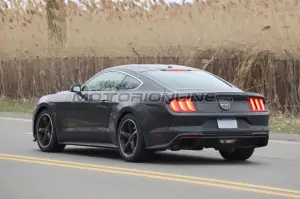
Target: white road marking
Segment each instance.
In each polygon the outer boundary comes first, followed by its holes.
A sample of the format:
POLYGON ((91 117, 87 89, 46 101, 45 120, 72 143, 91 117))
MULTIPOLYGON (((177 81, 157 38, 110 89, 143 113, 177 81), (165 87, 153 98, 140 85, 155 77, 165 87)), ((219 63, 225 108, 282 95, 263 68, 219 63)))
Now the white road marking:
MULTIPOLYGON (((293 141, 277 140, 270 139, 269 142, 272 143, 288 144, 300 145, 300 142, 293 141)), ((5 120, 12 120, 19 121, 28 122, 32 122, 32 119, 19 118, 7 117, 0 117, 0 119, 5 120)), ((28 135, 32 135, 32 133, 31 132, 27 132, 24 134, 28 135)))
POLYGON ((5 120, 10 120, 21 121, 28 122, 32 122, 32 120, 30 119, 20 118, 6 117, 0 117, 0 119, 5 120))
POLYGON ((291 141, 279 140, 269 140, 269 142, 273 143, 288 144, 300 145, 300 142, 295 141, 291 141))

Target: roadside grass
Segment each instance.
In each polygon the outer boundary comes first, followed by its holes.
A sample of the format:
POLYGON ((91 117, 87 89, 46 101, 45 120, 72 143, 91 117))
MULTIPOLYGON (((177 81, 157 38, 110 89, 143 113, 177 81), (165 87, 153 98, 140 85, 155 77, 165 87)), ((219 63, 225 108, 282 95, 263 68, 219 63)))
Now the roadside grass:
POLYGON ((293 134, 299 134, 300 136, 300 116, 284 115, 279 115, 277 116, 271 116, 270 119, 270 128, 272 132, 284 133, 293 134))
MULTIPOLYGON (((274 115, 270 117, 270 126, 271 132, 285 133, 290 134, 299 134, 300 136, 300 116, 284 115, 274 115)), ((34 100, 28 101, 7 101, 3 100, 5 101, 0 101, 0 112, 7 112, 28 113, 32 113, 34 108, 34 104, 35 104, 34 100)))
POLYGON ((34 102, 28 101, 22 102, 24 101, 0 101, 0 112, 9 112, 26 113, 32 113, 34 108, 34 102))

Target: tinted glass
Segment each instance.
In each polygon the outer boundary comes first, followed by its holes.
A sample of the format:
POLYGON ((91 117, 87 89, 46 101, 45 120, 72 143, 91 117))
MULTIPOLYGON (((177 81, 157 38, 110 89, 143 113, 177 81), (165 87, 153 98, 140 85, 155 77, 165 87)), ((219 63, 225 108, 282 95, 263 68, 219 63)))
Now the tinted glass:
POLYGON ((120 85, 119 90, 125 90, 134 89, 138 87, 141 83, 141 82, 134 78, 128 75, 127 75, 120 85))
POLYGON ((204 71, 149 71, 142 73, 144 74, 167 86, 171 88, 180 89, 215 89, 230 88, 231 86, 218 78, 204 71))
POLYGON ((85 91, 116 91, 118 87, 126 75, 122 73, 118 72, 106 72, 104 73, 99 75, 86 84, 84 88, 82 89, 85 91))

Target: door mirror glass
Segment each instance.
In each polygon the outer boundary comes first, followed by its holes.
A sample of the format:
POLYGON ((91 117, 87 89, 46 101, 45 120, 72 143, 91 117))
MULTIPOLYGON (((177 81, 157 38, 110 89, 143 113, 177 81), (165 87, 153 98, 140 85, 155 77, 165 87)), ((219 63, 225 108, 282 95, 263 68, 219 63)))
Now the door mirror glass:
POLYGON ((81 85, 73 85, 70 90, 71 92, 80 93, 81 91, 81 85))

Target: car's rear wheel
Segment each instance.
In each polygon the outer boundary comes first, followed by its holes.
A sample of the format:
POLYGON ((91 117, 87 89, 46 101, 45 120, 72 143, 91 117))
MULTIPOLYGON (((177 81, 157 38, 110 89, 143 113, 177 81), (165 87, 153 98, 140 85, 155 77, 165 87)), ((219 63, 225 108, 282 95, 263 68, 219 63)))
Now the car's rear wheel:
POLYGON ((231 161, 244 161, 250 158, 254 152, 255 149, 253 148, 242 148, 240 149, 222 150, 219 151, 221 156, 226 160, 231 161))
POLYGON ((144 140, 141 126, 139 122, 135 116, 131 114, 127 114, 121 119, 118 130, 118 134, 117 138, 118 148, 120 154, 125 161, 132 162, 136 162, 140 161, 144 159, 146 154, 144 140))
POLYGON ((37 142, 40 149, 44 152, 60 152, 64 150, 65 146, 66 145, 59 144, 57 137, 57 131, 56 133, 55 122, 54 124, 51 114, 52 113, 48 110, 43 110, 39 115, 37 119, 35 127, 36 137, 37 142))

